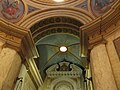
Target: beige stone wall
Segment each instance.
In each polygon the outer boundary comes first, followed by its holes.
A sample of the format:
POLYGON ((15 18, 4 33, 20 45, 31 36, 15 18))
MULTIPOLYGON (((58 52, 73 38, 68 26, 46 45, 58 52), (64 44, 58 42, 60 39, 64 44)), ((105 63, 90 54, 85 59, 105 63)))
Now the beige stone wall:
POLYGON ((0 90, 13 90, 14 84, 15 81, 18 74, 21 63, 21 59, 17 52, 15 50, 8 48, 3 48, 2 45, 4 44, 1 44, 0 49, 1 49, 0 56, 0 90))
POLYGON ((118 90, 120 90, 120 59, 119 59, 116 51, 115 48, 113 41, 114 40, 119 37, 120 37, 120 20, 119 20, 116 25, 115 27, 115 25, 111 26, 108 30, 114 29, 116 31, 110 35, 104 38, 108 41, 107 42, 106 46, 110 61, 111 66, 113 71, 113 73, 117 86, 118 90))

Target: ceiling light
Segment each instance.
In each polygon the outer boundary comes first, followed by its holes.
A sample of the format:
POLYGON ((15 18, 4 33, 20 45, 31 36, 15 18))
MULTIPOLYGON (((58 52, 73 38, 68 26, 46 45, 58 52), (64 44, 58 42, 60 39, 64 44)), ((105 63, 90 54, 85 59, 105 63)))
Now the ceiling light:
POLYGON ((61 46, 60 49, 61 52, 66 52, 67 51, 67 47, 63 46, 61 46))
POLYGON ((64 0, 54 0, 52 1, 59 2, 64 2, 64 0))

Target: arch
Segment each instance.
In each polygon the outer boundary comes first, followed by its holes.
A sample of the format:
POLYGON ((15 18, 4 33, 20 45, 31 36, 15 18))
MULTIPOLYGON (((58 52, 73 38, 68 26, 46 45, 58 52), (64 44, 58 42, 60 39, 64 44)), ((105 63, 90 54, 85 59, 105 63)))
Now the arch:
POLYGON ((84 24, 86 24, 93 20, 95 18, 93 16, 88 14, 89 13, 81 9, 68 8, 62 7, 56 7, 58 8, 53 8, 42 10, 39 11, 28 15, 28 17, 27 17, 23 20, 20 22, 19 23, 20 26, 24 27, 29 28, 39 21, 44 19, 47 18, 57 16, 64 16, 74 18, 80 21, 84 24))
POLYGON ((77 90, 77 85, 75 81, 71 79, 66 77, 61 77, 63 78, 58 78, 52 81, 50 85, 50 90, 53 90, 54 86, 58 84, 59 82, 64 81, 68 82, 69 83, 73 86, 74 90, 77 90))

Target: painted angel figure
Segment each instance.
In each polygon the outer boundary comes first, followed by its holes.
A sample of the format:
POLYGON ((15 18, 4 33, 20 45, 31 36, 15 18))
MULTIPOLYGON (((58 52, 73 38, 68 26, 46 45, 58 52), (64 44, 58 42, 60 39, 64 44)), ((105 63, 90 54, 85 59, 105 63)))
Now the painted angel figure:
POLYGON ((7 18, 8 19, 15 19, 19 17, 18 12, 19 14, 19 6, 18 1, 15 1, 11 3, 10 4, 8 0, 7 0, 5 1, 4 1, 2 5, 3 9, 1 12, 2 12, 3 16, 7 18))

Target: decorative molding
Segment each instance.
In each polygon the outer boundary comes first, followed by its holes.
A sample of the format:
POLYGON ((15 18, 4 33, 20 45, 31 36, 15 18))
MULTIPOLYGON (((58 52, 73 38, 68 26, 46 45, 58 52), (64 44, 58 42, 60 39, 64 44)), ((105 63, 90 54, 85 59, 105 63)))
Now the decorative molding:
POLYGON ((53 87, 53 90, 75 90, 74 86, 70 83, 71 82, 65 81, 64 80, 59 82, 53 87))
POLYGON ((4 47, 8 47, 13 49, 17 51, 21 57, 23 61, 24 64, 25 59, 28 65, 29 72, 30 72, 32 77, 34 76, 33 80, 35 81, 35 85, 38 87, 41 86, 41 85, 43 82, 41 78, 40 74, 34 61, 35 60, 30 60, 36 57, 38 57, 38 54, 33 41, 31 34, 29 30, 29 29, 22 28, 19 26, 15 26, 14 24, 6 22, 7 21, 1 20, 0 21, 0 40, 1 40, 5 42, 4 47))
POLYGON ((101 36, 102 37, 100 37, 95 40, 95 39, 92 41, 93 40, 89 41, 89 45, 88 49, 90 50, 94 48, 96 46, 100 44, 107 44, 107 40, 105 39, 101 36))
POLYGON ((53 88, 57 85, 64 81, 65 82, 69 83, 71 85, 73 85, 71 86, 75 89, 74 90, 80 90, 82 88, 76 83, 79 83, 77 79, 78 78, 74 79, 65 77, 61 77, 59 78, 53 79, 50 85, 49 85, 47 90, 55 90, 53 88), (80 89, 78 89, 78 88, 79 88, 80 89))
POLYGON ((26 58, 26 60, 32 57, 38 57, 38 54, 35 47, 34 43, 32 39, 31 33, 30 33, 29 29, 22 28, 19 26, 15 26, 14 24, 7 22, 6 21, 1 19, 0 22, 0 39, 5 42, 5 45, 3 46, 9 47, 16 50, 20 54, 24 61, 26 58))
POLYGON ((48 77, 52 78, 56 78, 64 76, 65 77, 74 78, 81 77, 82 73, 82 70, 77 66, 73 64, 70 65, 70 67, 68 67, 67 63, 68 64, 70 63, 65 62, 61 62, 60 64, 60 68, 61 70, 59 71, 57 71, 58 65, 56 64, 47 69, 47 71, 46 72, 48 77), (68 68, 72 68, 71 69, 70 72, 68 68), (63 70, 61 69, 65 69, 63 70), (63 67, 63 65, 64 65, 64 66, 63 67), (67 71, 67 69, 68 69, 68 70, 67 71))
POLYGON ((84 1, 86 0, 65 0, 64 2, 56 3, 55 1, 51 0, 33 0, 35 1, 31 0, 26 0, 26 3, 33 6, 40 8, 46 7, 45 8, 55 7, 59 6, 66 7, 66 4, 68 6, 72 6, 72 7, 77 5, 78 4, 83 2, 84 1))
POLYGON ((43 81, 40 74, 38 69, 33 58, 32 58, 28 60, 27 60, 25 64, 28 70, 28 72, 34 83, 37 87, 38 89, 41 85, 42 87, 43 81))
POLYGON ((60 71, 58 72, 51 72, 47 73, 48 75, 48 77, 53 78, 59 77, 63 76, 73 78, 80 77, 81 75, 81 73, 76 71, 77 72, 73 71, 74 72, 66 71, 60 71))
POLYGON ((49 8, 42 10, 40 10, 31 14, 28 15, 25 19, 20 22, 19 23, 20 26, 24 27, 29 28, 35 24, 36 23, 44 19, 57 16, 63 16, 70 17, 76 19, 80 21, 84 24, 88 23, 94 19, 95 18, 91 15, 89 15, 89 13, 84 10, 81 10, 74 8, 58 7, 57 8, 55 7, 53 8, 49 8))
POLYGON ((115 6, 112 6, 110 10, 106 13, 100 17, 99 17, 88 24, 82 26, 79 28, 89 36, 89 43, 90 45, 93 44, 92 46, 93 46, 97 43, 99 43, 103 40, 104 42, 103 37, 106 35, 108 35, 108 33, 114 32, 114 29, 112 29, 108 31, 108 29, 111 25, 115 24, 119 19, 120 21, 120 10, 118 9, 120 6, 119 0, 113 5, 115 6))

